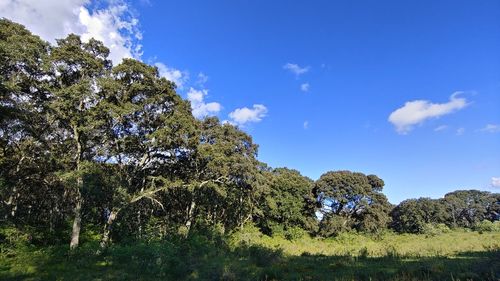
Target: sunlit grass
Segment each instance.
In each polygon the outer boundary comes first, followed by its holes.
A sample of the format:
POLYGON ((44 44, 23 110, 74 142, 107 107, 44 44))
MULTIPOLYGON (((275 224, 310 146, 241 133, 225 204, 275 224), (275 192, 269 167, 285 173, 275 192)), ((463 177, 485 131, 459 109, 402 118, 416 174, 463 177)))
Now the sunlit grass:
POLYGON ((283 237, 270 237, 262 234, 254 227, 250 226, 228 237, 211 239, 200 235, 179 239, 146 243, 142 242, 115 244, 102 254, 96 254, 99 245, 98 241, 88 241, 74 252, 69 252, 68 245, 41 247, 22 245, 11 247, 2 247, 0 254, 0 280, 409 280, 498 280, 500 276, 500 233, 482 233, 457 230, 432 236, 408 234, 400 235, 388 232, 377 236, 370 236, 352 233, 344 233, 335 238, 323 239, 304 237, 294 240, 288 240, 283 237))
POLYGON ((372 257, 381 257, 394 255, 408 257, 427 257, 446 256, 450 257, 462 252, 477 252, 496 249, 500 248, 500 232, 488 232, 482 233, 463 230, 460 229, 436 235, 406 234, 396 234, 392 232, 388 232, 378 235, 368 235, 353 233, 343 233, 334 238, 312 238, 307 235, 299 239, 291 240, 279 236, 273 237, 261 234, 256 228, 248 227, 242 231, 233 236, 233 243, 247 243, 251 245, 257 245, 273 249, 281 249, 287 254, 292 255, 311 254, 357 256, 364 255, 372 257))

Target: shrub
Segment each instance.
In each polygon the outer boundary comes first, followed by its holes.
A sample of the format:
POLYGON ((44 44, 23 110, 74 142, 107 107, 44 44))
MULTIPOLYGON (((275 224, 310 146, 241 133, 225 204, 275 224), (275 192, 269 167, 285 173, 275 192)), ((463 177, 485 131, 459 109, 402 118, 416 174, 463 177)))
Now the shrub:
POLYGON ((330 215, 327 217, 323 218, 323 219, 320 224, 319 231, 318 235, 325 237, 334 237, 344 232, 348 232, 352 230, 350 226, 350 224, 346 219, 339 215, 330 215))
POLYGON ((275 249, 277 250, 269 249, 261 246, 253 245, 245 249, 248 253, 248 257, 251 262, 257 266, 264 267, 272 265, 277 263, 282 259, 284 254, 282 249, 275 249))
POLYGON ((422 228, 421 233, 426 235, 429 236, 434 236, 450 232, 450 231, 449 227, 444 224, 440 223, 441 224, 436 224, 426 223, 428 224, 424 224, 422 228))
POLYGON ((500 232, 500 221, 498 221, 492 222, 488 220, 484 220, 479 223, 475 225, 474 230, 481 232, 500 232))
POLYGON ((307 234, 306 231, 299 227, 289 227, 284 233, 284 237, 288 240, 297 240, 302 238, 307 234))
POLYGON ((29 233, 22 231, 16 227, 7 225, 8 226, 1 227, 0 230, 0 245, 8 247, 15 247, 24 246, 29 244, 31 240, 31 236, 29 233))
POLYGON ((283 226, 283 225, 273 223, 272 225, 271 223, 269 227, 271 236, 276 237, 285 237, 285 230, 283 226))

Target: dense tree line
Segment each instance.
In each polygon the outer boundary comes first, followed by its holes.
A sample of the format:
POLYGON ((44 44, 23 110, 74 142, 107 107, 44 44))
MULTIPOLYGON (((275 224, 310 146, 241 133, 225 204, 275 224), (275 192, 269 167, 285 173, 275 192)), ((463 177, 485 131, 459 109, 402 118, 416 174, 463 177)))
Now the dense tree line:
POLYGON ((449 227, 475 228, 481 221, 498 221, 500 218, 500 194, 474 190, 459 190, 447 194, 441 199, 433 199, 427 198, 411 199, 403 201, 391 211, 392 220, 391 227, 400 232, 409 232, 416 233, 423 232, 427 224, 443 224, 449 227))
POLYGON ((158 68, 133 59, 126 59, 114 67, 108 58, 109 50, 98 40, 82 41, 79 36, 71 34, 53 46, 32 34, 21 25, 2 18, 0 25, 0 212, 2 225, 10 225, 33 233, 33 239, 39 243, 69 243, 72 249, 79 245, 82 233, 98 233, 104 248, 108 243, 136 239, 160 239, 173 235, 188 235, 192 232, 215 228, 223 232, 229 232, 251 222, 269 234, 299 230, 326 237, 345 231, 378 232, 391 228, 399 232, 421 232, 427 223, 444 224, 450 227, 473 227, 484 220, 498 221, 500 211, 500 195, 477 191, 457 191, 437 200, 423 198, 407 200, 396 206, 391 205, 383 193, 384 181, 376 176, 347 171, 326 172, 315 182, 296 171, 285 168, 270 168, 256 159, 258 148, 249 135, 231 124, 224 124, 214 117, 198 120, 193 117, 189 102, 177 95, 175 84, 159 76, 158 68))

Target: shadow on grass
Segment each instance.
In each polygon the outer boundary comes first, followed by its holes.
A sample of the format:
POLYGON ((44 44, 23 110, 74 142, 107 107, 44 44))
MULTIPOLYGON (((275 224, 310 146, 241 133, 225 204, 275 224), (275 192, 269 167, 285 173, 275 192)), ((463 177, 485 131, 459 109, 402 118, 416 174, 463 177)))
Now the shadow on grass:
POLYGON ((257 246, 239 246, 231 249, 222 241, 212 241, 202 237, 192 237, 190 239, 148 244, 116 245, 100 255, 95 255, 97 244, 88 243, 70 255, 66 247, 32 248, 28 247, 14 250, 1 256, 0 265, 0 280, 7 280, 456 280, 500 280, 500 251, 474 252, 461 253, 453 257, 434 257, 418 258, 391 256, 383 257, 366 257, 332 256, 305 254, 298 256, 289 256, 280 251, 257 246))

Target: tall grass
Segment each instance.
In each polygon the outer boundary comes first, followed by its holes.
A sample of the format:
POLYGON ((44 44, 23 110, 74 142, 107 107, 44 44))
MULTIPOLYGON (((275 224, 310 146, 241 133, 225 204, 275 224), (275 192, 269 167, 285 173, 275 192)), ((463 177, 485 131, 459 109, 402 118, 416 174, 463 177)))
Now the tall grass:
POLYGON ((398 234, 389 231, 375 235, 368 235, 356 233, 341 233, 337 237, 324 239, 320 238, 312 238, 308 235, 292 240, 282 236, 271 237, 260 233, 258 229, 252 226, 246 226, 243 230, 234 234, 231 238, 232 245, 243 243, 262 246, 271 249, 282 249, 286 254, 293 255, 309 254, 354 256, 383 257, 389 255, 405 257, 422 257, 453 256, 463 252, 479 252, 487 250, 500 249, 500 232, 478 232, 460 229, 438 234, 427 235, 417 234, 398 234))
POLYGON ((165 241, 113 245, 103 253, 96 254, 99 245, 98 241, 88 241, 74 252, 70 252, 67 246, 36 247, 27 243, 12 241, 0 245, 0 280, 409 280, 500 280, 500 233, 487 233, 456 231, 429 236, 421 235, 401 235, 386 233, 376 236, 369 236, 353 233, 345 233, 330 239, 320 239, 304 236, 289 240, 284 236, 272 237, 261 234, 255 227, 249 226, 227 238, 214 235, 194 235, 187 237, 173 237, 165 241))

